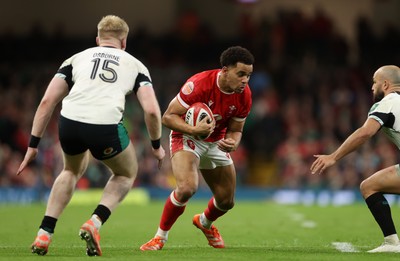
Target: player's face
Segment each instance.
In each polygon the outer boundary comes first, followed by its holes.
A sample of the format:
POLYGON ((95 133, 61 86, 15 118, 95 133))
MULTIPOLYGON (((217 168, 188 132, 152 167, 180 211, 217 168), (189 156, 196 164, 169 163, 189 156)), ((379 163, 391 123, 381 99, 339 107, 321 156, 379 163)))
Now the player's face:
POLYGON ((237 63, 237 65, 235 66, 230 66, 226 68, 226 88, 227 88, 229 92, 242 93, 244 89, 248 83, 251 75, 253 71, 253 65, 248 65, 241 63, 237 63))
POLYGON ((375 74, 373 78, 373 83, 372 87, 373 95, 373 101, 376 102, 377 102, 383 99, 384 95, 383 88, 382 90, 383 83, 381 80, 381 79, 378 74, 375 74))

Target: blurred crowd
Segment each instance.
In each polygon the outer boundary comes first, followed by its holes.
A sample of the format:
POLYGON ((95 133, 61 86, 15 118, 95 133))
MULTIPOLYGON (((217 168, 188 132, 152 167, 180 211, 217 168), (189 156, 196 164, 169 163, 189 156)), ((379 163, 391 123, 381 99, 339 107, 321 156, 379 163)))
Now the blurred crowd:
MULTIPOLYGON (((253 104, 252 111, 247 120, 241 146, 232 154, 237 169, 239 186, 277 187, 284 188, 323 188, 338 189, 357 188, 361 180, 383 167, 399 162, 399 153, 381 133, 359 150, 351 154, 323 175, 311 175, 309 169, 314 154, 330 153, 351 133, 365 121, 372 102, 371 89, 373 72, 382 64, 395 64, 399 61, 400 29, 388 25, 383 34, 376 34, 372 29, 371 21, 361 16, 355 25, 355 47, 350 44, 323 10, 319 9, 310 17, 298 11, 279 11, 276 19, 266 17, 257 22, 245 14, 241 17, 236 37, 229 39, 219 37, 191 11, 184 12, 170 31, 164 35, 152 36, 143 28, 132 26, 127 51, 144 62, 152 75, 154 87, 163 111, 189 76, 203 70, 219 68, 219 53, 230 45, 241 45, 251 50, 256 59, 250 83, 253 94, 253 104)), ((46 34, 40 24, 33 26, 30 34, 23 36, 15 35, 12 31, 0 32, 0 46, 3 51, 0 60, 0 187, 25 187, 43 189, 49 188, 62 167, 62 162, 57 130, 58 112, 54 114, 39 147, 40 152, 36 161, 19 176, 15 175, 27 147, 34 113, 48 83, 64 59, 79 51, 95 45, 96 31, 86 37, 66 37, 61 26, 52 34, 46 34)), ((125 124, 136 147, 139 160, 139 174, 134 186, 147 186, 170 188, 174 186, 169 159, 165 160, 161 170, 157 170, 157 161, 152 157, 150 142, 143 122, 142 111, 132 93, 126 105, 125 124)), ((78 188, 102 187, 110 176, 106 167, 92 160, 84 177, 78 182, 78 188)), ((162 143, 167 149, 169 130, 164 129, 162 143)))

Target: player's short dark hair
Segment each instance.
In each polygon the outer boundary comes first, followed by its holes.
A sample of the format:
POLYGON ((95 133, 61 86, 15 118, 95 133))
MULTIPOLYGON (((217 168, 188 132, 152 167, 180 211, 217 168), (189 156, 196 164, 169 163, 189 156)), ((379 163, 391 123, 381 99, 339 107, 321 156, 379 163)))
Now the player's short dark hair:
POLYGON ((235 66, 238 62, 243 63, 247 65, 252 65, 254 62, 254 58, 250 51, 240 46, 233 46, 231 47, 230 47, 224 51, 222 53, 220 57, 220 63, 222 67, 229 66, 235 66))

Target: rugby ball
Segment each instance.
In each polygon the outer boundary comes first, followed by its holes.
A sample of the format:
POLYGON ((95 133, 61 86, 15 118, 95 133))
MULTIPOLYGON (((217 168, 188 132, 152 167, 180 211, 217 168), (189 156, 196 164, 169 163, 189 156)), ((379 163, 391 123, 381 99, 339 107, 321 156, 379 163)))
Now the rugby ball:
MULTIPOLYGON (((213 114, 211 110, 206 104, 199 102, 192 104, 188 109, 185 115, 185 122, 190 125, 192 126, 196 126, 201 120, 208 116, 211 120, 210 122, 211 122, 213 118, 213 114)), ((197 136, 194 138, 198 139, 203 140, 208 138, 211 134, 207 136, 197 136)))

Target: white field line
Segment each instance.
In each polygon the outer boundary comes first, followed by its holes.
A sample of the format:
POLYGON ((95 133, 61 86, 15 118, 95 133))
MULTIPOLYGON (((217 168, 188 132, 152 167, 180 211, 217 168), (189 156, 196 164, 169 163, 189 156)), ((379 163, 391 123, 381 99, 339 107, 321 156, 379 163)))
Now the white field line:
POLYGON ((338 251, 343 252, 359 252, 351 243, 347 242, 332 242, 332 244, 338 251))

